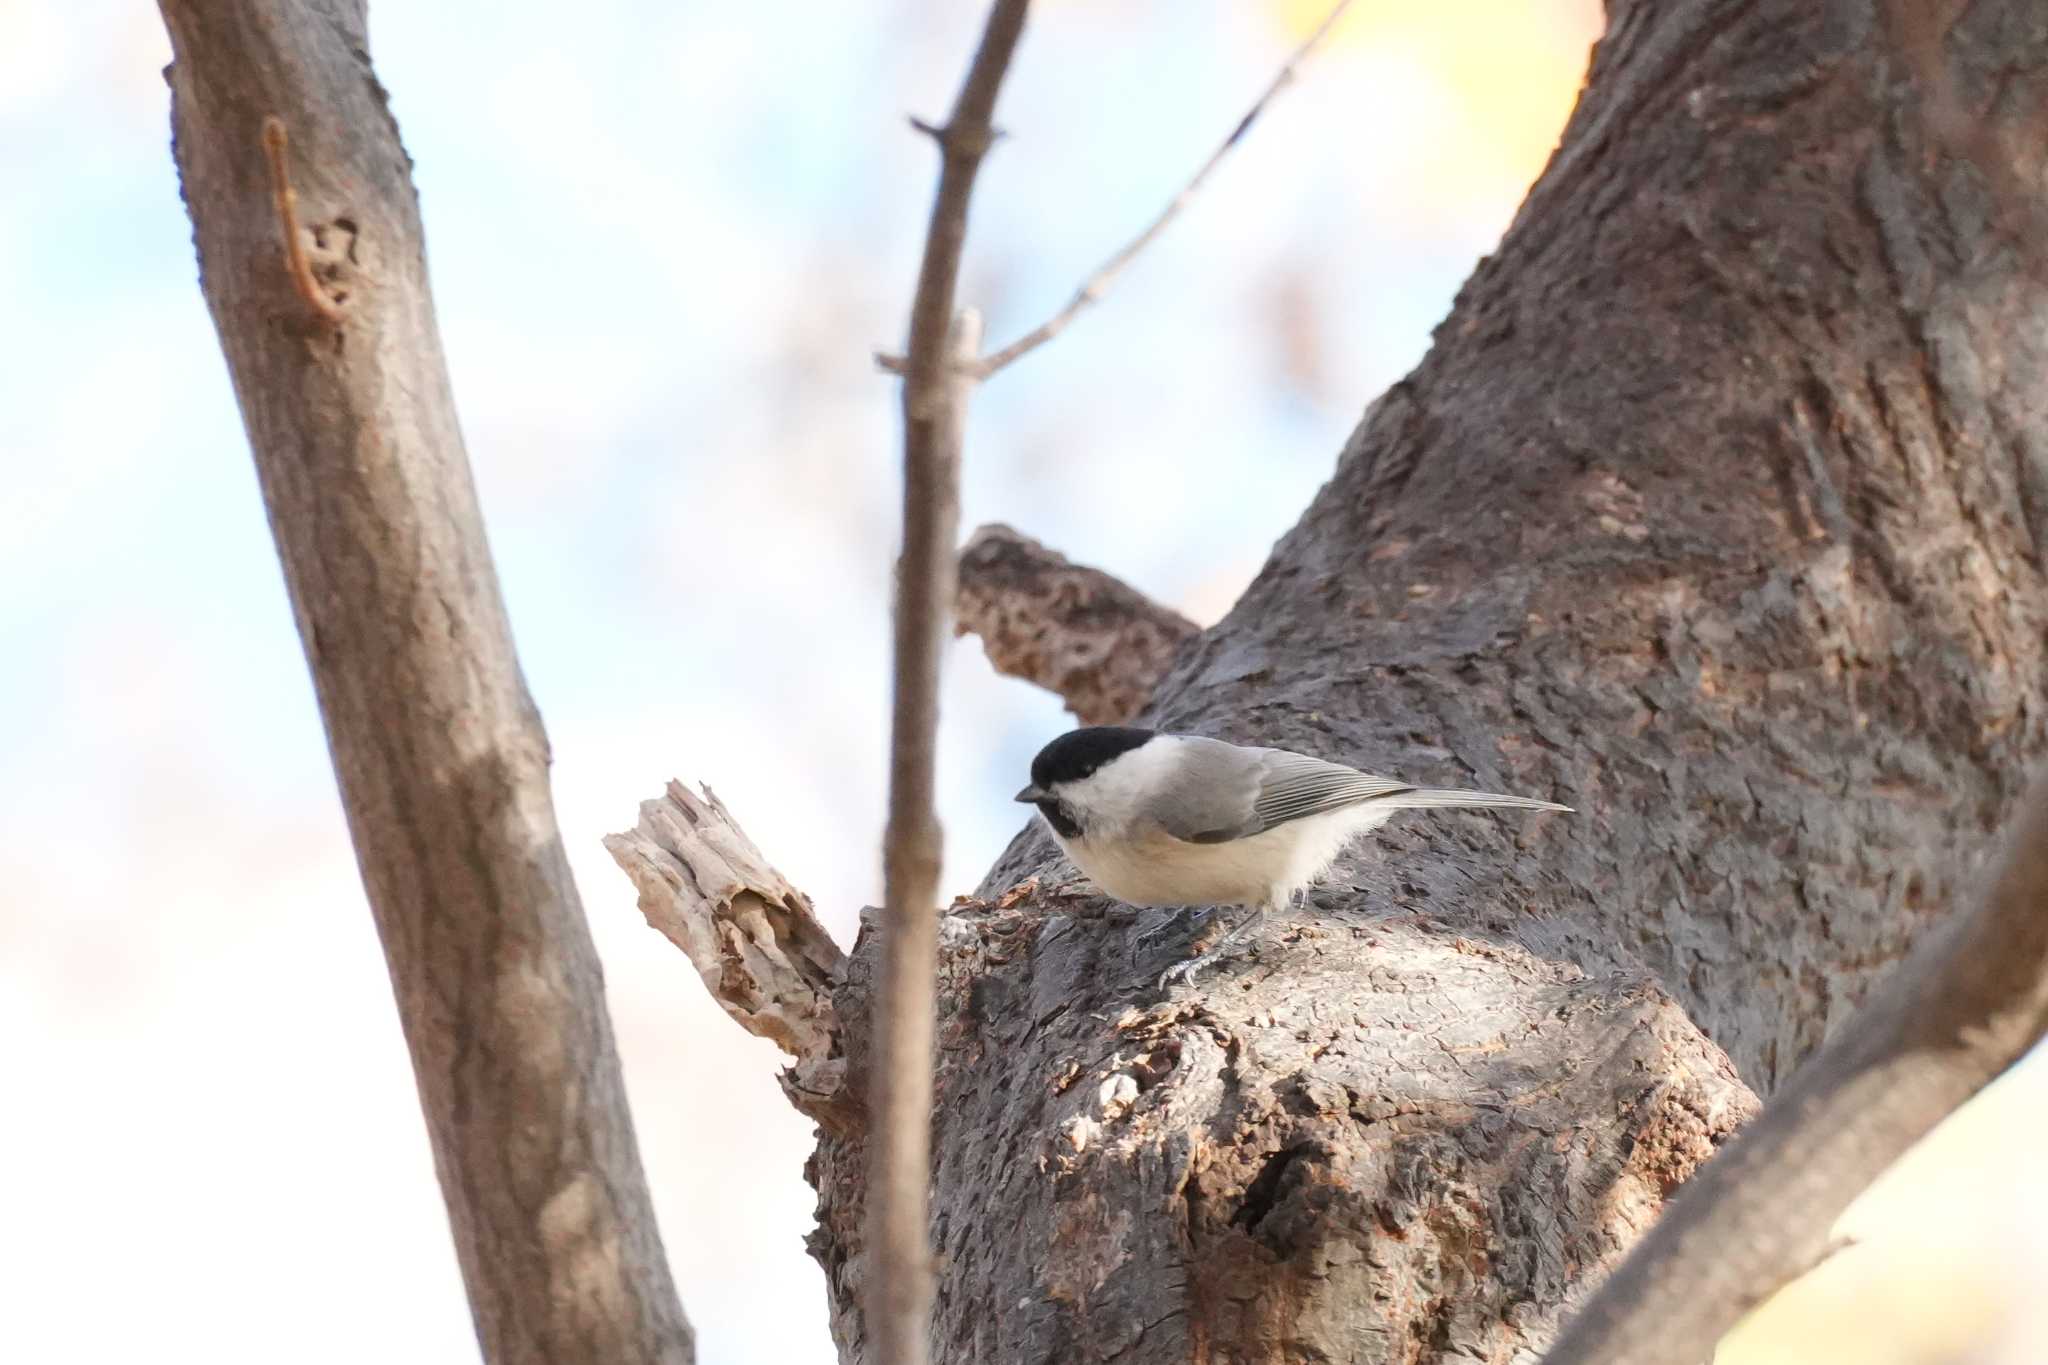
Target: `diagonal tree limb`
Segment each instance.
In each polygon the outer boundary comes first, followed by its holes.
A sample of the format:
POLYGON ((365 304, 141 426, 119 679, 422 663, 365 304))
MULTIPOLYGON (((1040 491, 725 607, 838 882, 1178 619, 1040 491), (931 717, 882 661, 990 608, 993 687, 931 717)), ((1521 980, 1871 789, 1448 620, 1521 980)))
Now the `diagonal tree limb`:
POLYGON ((1696 1365, 1747 1310, 1813 1264, 1840 1212, 1909 1147, 2026 1053, 2048 1030, 2048 779, 2023 803, 1997 874, 1979 906, 1944 923, 1830 1044, 1800 1069, 1747 1130, 1688 1182, 1652 1231, 1585 1305, 1545 1358, 1545 1365, 1696 1365))
POLYGON ((520 673, 460 434, 434 317, 410 166, 369 62, 361 0, 162 0, 173 51, 174 146, 209 306, 228 362, 316 692, 365 889, 382 940, 480 1344, 493 1365, 575 1362, 682 1365, 694 1358, 693 1339, 672 1284, 639 1160, 598 964, 552 811, 546 736, 520 673))
POLYGON ((1070 711, 1085 724, 1114 724, 1131 718, 1142 708, 1184 644, 1200 632, 1197 625, 1103 571, 1078 564, 1002 524, 979 528, 960 550, 956 633, 979 635, 991 664, 1001 673, 1029 681, 1062 697, 1070 711))
POLYGON ((867 1223, 870 1263, 865 1300, 871 1359, 883 1365, 923 1365, 929 1356, 929 1322, 935 1272, 928 1243, 938 899, 942 836, 935 809, 935 757, 940 667, 954 591, 960 449, 982 329, 971 311, 955 317, 955 296, 974 178, 993 137, 993 105, 1027 18, 1028 0, 995 0, 974 59, 945 126, 928 130, 941 151, 941 169, 911 310, 902 398, 905 432, 903 549, 897 566, 889 803, 885 837, 881 983, 874 1001, 876 1061, 872 1075, 867 1223))

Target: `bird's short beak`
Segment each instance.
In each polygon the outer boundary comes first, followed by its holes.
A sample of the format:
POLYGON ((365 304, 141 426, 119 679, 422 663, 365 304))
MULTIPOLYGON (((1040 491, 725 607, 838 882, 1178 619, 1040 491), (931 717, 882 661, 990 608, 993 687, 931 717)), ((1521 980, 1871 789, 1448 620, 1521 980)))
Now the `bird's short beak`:
POLYGON ((1033 804, 1048 798, 1049 794, 1034 784, 1025 786, 1014 798, 1015 802, 1033 804))

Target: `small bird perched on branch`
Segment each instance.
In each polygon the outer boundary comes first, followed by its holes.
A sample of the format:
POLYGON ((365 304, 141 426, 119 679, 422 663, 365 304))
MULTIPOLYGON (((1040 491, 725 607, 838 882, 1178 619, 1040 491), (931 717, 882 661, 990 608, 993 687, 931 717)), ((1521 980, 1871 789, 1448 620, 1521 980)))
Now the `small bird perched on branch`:
POLYGON ((1173 735, 1139 727, 1101 726, 1076 729, 1048 743, 1032 762, 1031 781, 1014 799, 1036 806, 1062 848, 1083 873, 1109 894, 1135 906, 1243 905, 1253 912, 1205 952, 1164 972, 1160 986, 1193 978, 1262 920, 1322 876, 1349 841, 1380 826, 1402 809, 1468 806, 1569 812, 1567 806, 1529 798, 1478 792, 1421 788, 1286 750, 1240 746, 1205 737, 1173 735))

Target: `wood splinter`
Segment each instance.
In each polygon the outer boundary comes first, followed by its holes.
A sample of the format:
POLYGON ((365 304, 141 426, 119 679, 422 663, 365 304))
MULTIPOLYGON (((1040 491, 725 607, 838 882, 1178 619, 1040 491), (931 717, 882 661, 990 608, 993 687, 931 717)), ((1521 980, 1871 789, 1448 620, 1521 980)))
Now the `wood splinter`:
POLYGON ((315 276, 305 247, 297 211, 296 195, 290 181, 287 160, 288 136, 282 120, 274 114, 263 119, 262 138, 269 165, 275 208, 285 248, 288 269, 296 289, 304 301, 326 322, 339 325, 343 316, 343 306, 323 289, 315 276))
POLYGON ((816 916, 810 900, 776 870, 708 787, 698 794, 672 781, 662 797, 642 802, 635 829, 606 836, 602 842, 638 890, 640 908, 650 924, 682 949, 721 1008, 751 1034, 772 1040, 795 1064, 778 1079, 793 1105, 837 1135, 857 1133, 865 1119, 859 1087, 850 1087, 833 993, 845 957, 816 916))

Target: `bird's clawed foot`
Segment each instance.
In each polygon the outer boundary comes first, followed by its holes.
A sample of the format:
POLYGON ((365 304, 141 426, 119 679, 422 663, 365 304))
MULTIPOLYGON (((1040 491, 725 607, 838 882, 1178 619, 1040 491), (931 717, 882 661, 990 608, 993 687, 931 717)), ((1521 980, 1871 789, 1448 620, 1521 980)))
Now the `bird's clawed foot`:
POLYGON ((1162 992, 1168 990, 1177 984, 1191 984, 1200 970, 1211 962, 1216 955, 1212 952, 1204 952, 1194 957, 1169 967, 1158 976, 1157 985, 1162 992))
POLYGON ((1159 989, 1164 992, 1177 984, 1192 984, 1198 974, 1229 953, 1233 946, 1265 919, 1268 910, 1262 907, 1254 910, 1207 949, 1187 960, 1170 966, 1159 976, 1157 984, 1159 989))

